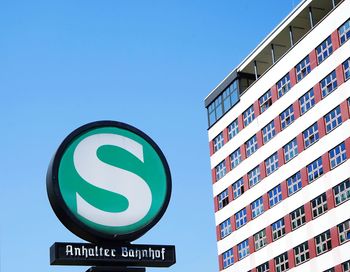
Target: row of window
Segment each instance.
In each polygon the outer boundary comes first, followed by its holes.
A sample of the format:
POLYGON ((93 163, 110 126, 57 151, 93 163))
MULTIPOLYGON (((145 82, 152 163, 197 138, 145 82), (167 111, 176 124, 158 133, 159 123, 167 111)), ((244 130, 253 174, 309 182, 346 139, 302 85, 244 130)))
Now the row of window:
MULTIPOLYGON (((336 89, 338 85, 335 70, 334 70, 320 82, 322 99, 336 89)), ((315 105, 315 97, 314 90, 312 89, 301 97, 299 101, 300 114, 302 115, 315 105)), ((292 105, 280 114, 280 121, 282 130, 289 126, 295 119, 293 106, 292 105)), ((272 99, 271 88, 263 96, 259 98, 260 113, 264 112, 268 107, 272 105, 272 99)), ((277 83, 278 88, 277 89, 279 97, 290 89, 290 77, 288 73, 281 81, 277 83)), ((273 121, 262 129, 264 142, 267 143, 270 139, 274 137, 276 133, 274 128, 273 121)), ((245 127, 252 122, 255 117, 254 108, 252 104, 243 114, 243 121, 245 127)), ((228 127, 228 140, 232 139, 239 132, 238 119, 235 119, 228 127)), ((220 149, 224 144, 224 132, 222 132, 214 138, 212 142, 214 153, 220 149)), ((345 81, 350 78, 350 58, 343 63, 343 68, 345 81)))
MULTIPOLYGON (((332 189, 335 206, 339 205, 350 199, 350 181, 347 179, 336 186, 332 189)), ((327 196, 325 192, 310 201, 311 211, 311 216, 313 219, 323 214, 328 211, 329 205, 327 202, 327 196)), ((291 230, 294 230, 306 223, 305 209, 304 205, 290 213, 291 230)), ((271 225, 272 231, 272 241, 277 240, 285 234, 285 226, 284 217, 271 225)), ((246 207, 233 216, 236 230, 244 225, 248 222, 246 207)), ((233 229, 230 217, 219 225, 220 237, 222 239, 232 233, 233 229)), ((251 204, 252 218, 253 219, 264 212, 263 198, 261 197, 251 204)), ((274 206, 282 200, 282 195, 279 185, 278 189, 269 192, 269 203, 270 207, 274 206), (270 193, 273 191, 273 195, 271 198, 270 193)), ((255 239, 260 236, 259 232, 256 237, 254 234, 254 242, 259 242, 255 239)), ((260 247, 254 249, 256 250, 260 249, 260 247)), ((265 229, 261 231, 265 233, 265 229)))
MULTIPOLYGON (((315 254, 317 256, 324 253, 332 249, 332 244, 331 229, 330 229, 316 236, 312 239, 297 246, 292 249, 292 255, 288 256, 288 251, 272 259, 275 266, 275 271, 282 272, 290 269, 289 258, 294 256, 294 264, 297 266, 307 261, 311 258, 311 249, 315 254)), ((336 226, 337 238, 340 245, 350 240, 350 219, 349 219, 336 226)), ((257 250, 263 247, 267 244, 266 232, 263 230, 254 235, 254 245, 257 250)), ((232 248, 222 254, 222 265, 224 269, 235 263, 233 249, 232 248)), ((238 259, 241 260, 250 254, 249 244, 248 240, 245 240, 237 246, 238 259)), ((270 262, 265 262, 256 268, 256 272, 265 272, 269 271, 270 262)), ((345 263, 345 267, 348 268, 348 264, 345 263)))
MULTIPOLYGON (((301 115, 311 109, 316 103, 314 89, 311 89, 298 100, 299 107, 301 115)), ((322 97, 323 98, 332 92, 337 86, 336 72, 335 70, 320 82, 322 97)), ((337 108, 330 112, 324 119, 327 133, 332 130, 341 123, 341 116, 340 107, 337 108)), ((316 123, 303 132, 304 143, 304 147, 307 148, 313 143, 317 141, 319 137, 318 132, 318 125, 316 123)), ((279 117, 281 128, 282 130, 289 126, 296 118, 294 111, 293 104, 282 112, 279 117)), ((273 120, 262 129, 262 144, 266 144, 268 142, 276 135, 275 121, 273 120)), ((247 157, 248 157, 255 153, 259 147, 258 143, 257 134, 254 134, 244 145, 244 150, 247 157)), ((238 166, 243 161, 240 147, 229 156, 231 170, 238 166)), ((215 167, 215 179, 216 181, 222 178, 227 172, 225 161, 223 161, 215 167)), ((217 150, 224 145, 224 140, 223 131, 213 140, 214 150, 217 150)), ((275 157, 267 160, 268 164, 272 163, 272 168, 267 168, 267 174, 272 172, 277 169, 273 165, 275 157)), ((291 155, 296 155, 292 152, 297 152, 294 145, 286 148, 290 148, 291 155)), ((286 158, 286 162, 294 157, 287 154, 286 158)), ((346 64, 349 66, 350 60, 349 58, 343 65, 344 68, 346 64)), ((234 127, 238 128, 238 125, 234 127)))
MULTIPOLYGON (((267 176, 271 174, 279 168, 281 163, 285 162, 286 163, 295 157, 299 154, 298 142, 297 137, 288 142, 282 149, 283 153, 283 162, 279 162, 278 150, 265 160, 261 167, 265 167, 265 172, 267 176)), ((344 122, 343 118, 342 118, 340 106, 339 105, 323 117, 325 132, 329 133, 344 122)), ((316 122, 301 133, 301 135, 303 142, 303 148, 306 149, 320 139, 318 123, 320 122, 316 122)), ((329 157, 330 169, 334 168, 346 159, 346 151, 345 144, 344 142, 329 151, 329 157)), ((306 166, 307 174, 307 179, 309 183, 311 182, 323 174, 322 156, 306 166)), ((289 196, 301 188, 301 176, 300 171, 287 179, 288 191, 289 196)), ((247 175, 249 188, 253 187, 262 180, 261 175, 260 164, 247 173, 247 175)), ((242 176, 241 178, 232 184, 233 196, 234 200, 244 193, 244 180, 242 176)), ((218 202, 218 209, 221 209, 227 205, 230 201, 228 192, 229 187, 217 196, 218 202)), ((232 169, 241 162, 240 149, 238 149, 230 155, 231 167, 232 169)), ((219 179, 226 174, 226 167, 225 160, 216 167, 216 174, 219 179)), ((350 98, 348 101, 348 107, 350 111, 350 98)))
MULTIPOLYGON (((211 126, 239 101, 238 82, 237 78, 232 84, 223 91, 207 108, 209 126, 211 126)), ((324 61, 327 57, 333 53, 333 46, 331 36, 328 36, 315 50, 318 65, 324 61)), ((295 66, 295 73, 297 82, 298 82, 311 72, 310 57, 308 56, 295 66)), ((289 73, 276 83, 278 97, 281 97, 291 89, 290 75, 289 73)), ((350 19, 338 28, 338 36, 340 45, 344 44, 349 39, 350 27, 350 19)), ((259 99, 260 113, 263 113, 272 104, 271 95, 271 90, 270 90, 259 99)), ((246 120, 244 123, 245 126, 249 124, 254 118, 254 113, 250 108, 246 115, 246 120)))

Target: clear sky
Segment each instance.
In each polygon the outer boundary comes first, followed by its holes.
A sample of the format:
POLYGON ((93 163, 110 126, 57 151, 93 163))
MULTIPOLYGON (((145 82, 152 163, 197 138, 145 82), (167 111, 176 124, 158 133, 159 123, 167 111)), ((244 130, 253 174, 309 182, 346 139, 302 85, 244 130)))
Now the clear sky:
MULTIPOLYGON (((166 270, 179 272, 190 271, 212 272, 218 269, 208 144, 206 112, 204 108, 204 97, 300 2, 296 0, 235 1, 231 0, 156 0, 152 1, 130 0, 1 0, 0 5, 0 91, 1 149, 0 153, 1 187, 1 272, 86 271, 85 267, 49 267, 49 248, 53 242, 72 242, 81 240, 69 232, 54 215, 46 196, 45 177, 48 164, 59 144, 74 129, 88 122, 107 119, 125 122, 137 127, 153 138, 165 153, 171 169, 173 181, 173 194, 168 210, 158 225, 135 243, 175 244, 177 253, 177 264, 166 270)), ((150 268, 146 271, 162 271, 150 268)))

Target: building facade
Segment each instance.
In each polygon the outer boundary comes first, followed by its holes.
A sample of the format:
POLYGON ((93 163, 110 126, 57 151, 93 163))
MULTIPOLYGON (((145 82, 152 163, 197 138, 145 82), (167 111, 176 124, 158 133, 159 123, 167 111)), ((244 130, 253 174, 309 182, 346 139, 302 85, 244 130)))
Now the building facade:
POLYGON ((220 271, 256 272, 274 271, 278 272, 289 271, 294 272, 350 271, 350 151, 350 0, 303 0, 205 99, 208 116, 208 130, 213 187, 219 266, 220 271))

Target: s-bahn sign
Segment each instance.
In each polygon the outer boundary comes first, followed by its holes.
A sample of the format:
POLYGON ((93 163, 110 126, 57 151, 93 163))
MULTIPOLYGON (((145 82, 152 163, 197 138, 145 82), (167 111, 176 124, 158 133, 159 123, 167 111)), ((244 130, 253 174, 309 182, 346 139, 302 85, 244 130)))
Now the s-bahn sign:
MULTIPOLYGON (((71 133, 60 145, 50 164, 47 175, 47 191, 52 208, 59 219, 69 230, 78 236, 97 245, 105 245, 126 244, 140 237, 155 225, 163 215, 169 203, 171 192, 171 179, 169 167, 163 153, 154 141, 143 132, 127 124, 111 121, 99 121, 82 126, 71 133)), ((87 247, 93 245, 87 243, 87 247)), ((117 249, 122 253, 122 249, 117 249)))

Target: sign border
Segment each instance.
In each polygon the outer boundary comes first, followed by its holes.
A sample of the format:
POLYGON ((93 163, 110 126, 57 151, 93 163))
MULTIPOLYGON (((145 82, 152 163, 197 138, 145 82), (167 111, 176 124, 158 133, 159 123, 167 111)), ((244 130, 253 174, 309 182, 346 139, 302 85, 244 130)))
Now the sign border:
POLYGON ((128 124, 116 121, 105 120, 88 123, 76 129, 65 138, 55 153, 49 165, 46 178, 47 192, 50 203, 57 217, 66 228, 79 237, 90 242, 99 244, 102 243, 129 242, 133 241, 143 235, 155 225, 156 225, 164 214, 169 204, 172 188, 171 175, 168 163, 163 153, 157 144, 146 134, 140 130, 128 124), (92 228, 82 223, 69 209, 64 201, 61 193, 59 187, 58 172, 60 163, 63 155, 67 148, 75 138, 90 130, 104 127, 114 127, 124 129, 136 134, 148 142, 156 152, 161 160, 165 171, 167 187, 164 203, 156 216, 153 220, 143 227, 131 233, 116 235, 103 233, 92 228))

